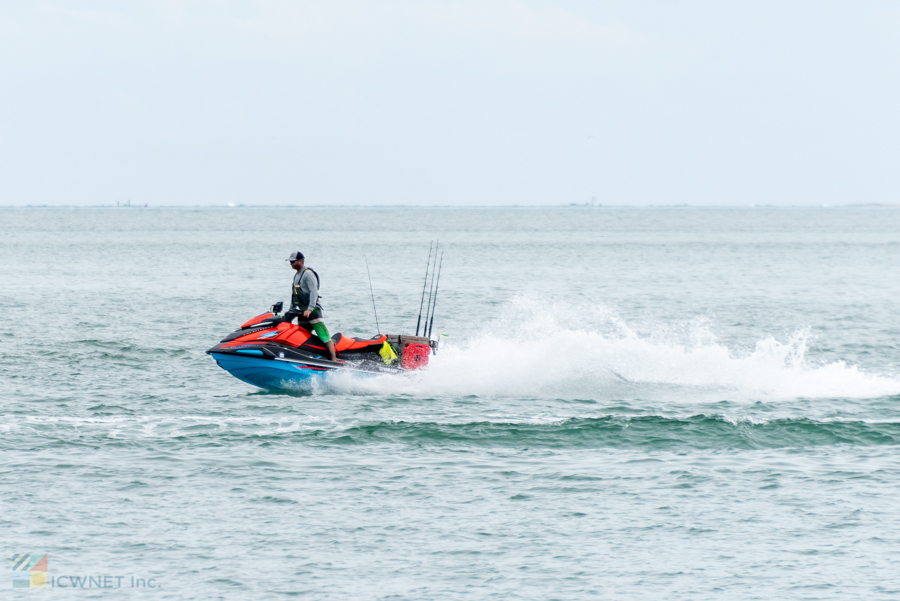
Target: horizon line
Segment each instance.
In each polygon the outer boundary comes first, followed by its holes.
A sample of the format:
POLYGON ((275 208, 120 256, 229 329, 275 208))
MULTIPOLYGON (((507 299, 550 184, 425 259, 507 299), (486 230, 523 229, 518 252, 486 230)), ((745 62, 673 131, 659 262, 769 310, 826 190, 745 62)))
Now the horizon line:
POLYGON ((352 208, 356 209, 373 208, 460 209, 486 209, 521 208, 525 209, 568 208, 730 208, 837 208, 864 207, 900 207, 900 203, 859 203, 837 204, 796 204, 786 205, 764 204, 714 205, 681 203, 677 204, 619 205, 614 204, 568 203, 564 204, 530 205, 505 204, 501 205, 419 205, 399 204, 395 205, 379 204, 366 205, 336 204, 310 205, 288 204, 238 204, 234 203, 222 204, 172 205, 140 203, 134 205, 90 204, 92 205, 40 204, 6 205, 0 204, 0 209, 33 208, 150 208, 216 208, 223 209, 246 208, 352 208))

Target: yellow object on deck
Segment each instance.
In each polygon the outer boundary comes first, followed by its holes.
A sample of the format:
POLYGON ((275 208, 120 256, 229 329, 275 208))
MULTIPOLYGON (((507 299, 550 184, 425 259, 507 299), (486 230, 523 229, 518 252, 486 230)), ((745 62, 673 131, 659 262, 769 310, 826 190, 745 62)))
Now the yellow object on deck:
POLYGON ((385 364, 389 364, 398 358, 398 356, 390 344, 386 341, 385 341, 379 353, 385 363, 385 364))

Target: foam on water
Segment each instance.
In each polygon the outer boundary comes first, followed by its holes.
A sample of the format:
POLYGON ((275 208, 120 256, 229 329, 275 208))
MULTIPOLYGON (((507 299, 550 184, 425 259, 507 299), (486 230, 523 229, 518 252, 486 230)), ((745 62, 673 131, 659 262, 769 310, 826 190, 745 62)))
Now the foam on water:
POLYGON ((872 398, 900 394, 900 379, 892 375, 868 373, 844 361, 818 362, 808 354, 809 331, 803 327, 783 341, 770 336, 757 341, 747 350, 732 349, 716 339, 705 322, 688 323, 682 331, 662 330, 641 333, 620 320, 611 309, 600 306, 562 307, 550 315, 532 302, 521 299, 509 304, 498 319, 464 341, 445 343, 425 371, 400 379, 390 376, 360 379, 342 375, 332 378, 331 383, 340 392, 409 394, 416 396, 442 395, 583 397, 613 399, 651 396, 703 401, 718 397, 739 400, 806 398, 872 398))

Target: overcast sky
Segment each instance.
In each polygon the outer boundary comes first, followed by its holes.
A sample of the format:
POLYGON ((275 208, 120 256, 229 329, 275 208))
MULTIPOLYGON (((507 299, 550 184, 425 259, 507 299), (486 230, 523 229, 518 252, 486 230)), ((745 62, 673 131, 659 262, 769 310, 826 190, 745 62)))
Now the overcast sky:
POLYGON ((607 205, 700 205, 900 203, 900 2, 634 2, 482 0, 158 1, 4 1, 0 9, 0 205, 94 205, 130 201, 154 205, 279 204, 556 205, 591 201, 607 205))

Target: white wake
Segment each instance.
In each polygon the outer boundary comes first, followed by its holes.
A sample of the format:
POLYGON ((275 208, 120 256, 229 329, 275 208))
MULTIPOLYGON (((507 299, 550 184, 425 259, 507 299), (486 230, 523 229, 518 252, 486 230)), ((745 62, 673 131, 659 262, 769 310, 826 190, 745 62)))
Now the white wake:
POLYGON ((501 317, 467 340, 444 342, 427 369, 408 377, 334 378, 330 384, 343 392, 386 394, 477 396, 532 396, 570 398, 650 398, 661 395, 710 401, 710 396, 729 399, 814 398, 871 398, 900 394, 900 379, 892 376, 868 373, 842 360, 819 364, 808 359, 808 333, 804 328, 783 341, 769 335, 744 350, 731 349, 715 339, 704 324, 693 324, 679 334, 640 335, 602 306, 554 310, 554 316, 547 316, 543 308, 523 300, 509 304, 501 317), (590 326, 571 327, 579 322, 590 326))

